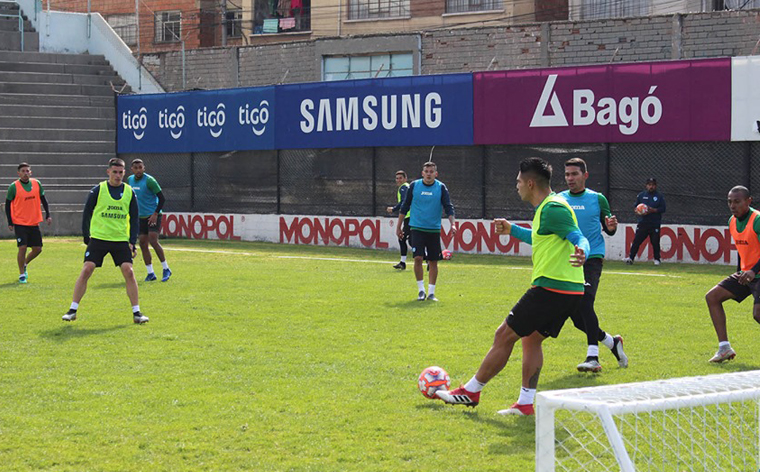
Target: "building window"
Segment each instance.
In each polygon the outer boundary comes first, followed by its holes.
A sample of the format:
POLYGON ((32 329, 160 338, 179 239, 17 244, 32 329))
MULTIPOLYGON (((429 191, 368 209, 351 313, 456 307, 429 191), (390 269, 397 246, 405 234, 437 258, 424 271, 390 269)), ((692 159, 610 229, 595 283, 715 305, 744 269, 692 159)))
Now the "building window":
POLYGON ((410 11, 409 0, 350 0, 349 7, 349 20, 386 18, 405 17, 410 17, 410 11))
POLYGON ((394 53, 386 54, 355 56, 324 56, 323 61, 323 81, 329 81, 356 79, 413 76, 413 53, 394 53))
POLYGON ((502 0, 446 0, 446 13, 460 13, 484 11, 499 10, 503 10, 503 4, 502 0))
POLYGON ((226 34, 228 38, 237 38, 242 36, 242 12, 241 8, 236 10, 227 10, 226 15, 226 34))
POLYGON ((581 15, 579 19, 586 20, 627 17, 638 17, 650 15, 652 4, 652 0, 632 0, 623 2, 604 0, 581 0, 580 5, 581 15))
POLYGON ((724 0, 724 8, 732 10, 749 9, 756 9, 760 8, 760 0, 724 0))
POLYGON ((165 11, 163 12, 156 12, 155 17, 155 42, 177 42, 181 41, 181 11, 165 11))
POLYGON ((114 31, 115 31, 128 46, 133 46, 137 44, 137 35, 136 14, 116 14, 107 16, 106 20, 114 31))

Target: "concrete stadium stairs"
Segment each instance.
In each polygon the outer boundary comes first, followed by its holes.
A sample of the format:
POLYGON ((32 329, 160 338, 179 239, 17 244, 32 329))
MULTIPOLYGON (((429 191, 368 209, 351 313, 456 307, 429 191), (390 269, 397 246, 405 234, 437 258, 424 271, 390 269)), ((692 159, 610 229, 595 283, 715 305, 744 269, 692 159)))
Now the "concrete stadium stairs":
MULTIPOLYGON (((118 91, 125 82, 117 75, 103 56, 52 54, 29 51, 29 47, 38 48, 38 37, 26 21, 30 40, 25 39, 25 51, 20 51, 20 34, 18 30, 18 18, 12 21, 0 16, 0 191, 5 192, 9 184, 17 177, 16 168, 19 162, 25 161, 31 164, 34 177, 42 181, 53 214, 80 213, 88 190, 106 177, 106 162, 116 155, 115 128, 115 95, 111 83, 118 91)), ((0 13, 19 9, 17 4, 0 1, 0 13)), ((7 225, 2 224, 0 235, 8 235, 7 225)), ((56 228, 56 233, 67 233, 61 228, 56 228)), ((69 215, 75 220, 80 217, 69 215)))

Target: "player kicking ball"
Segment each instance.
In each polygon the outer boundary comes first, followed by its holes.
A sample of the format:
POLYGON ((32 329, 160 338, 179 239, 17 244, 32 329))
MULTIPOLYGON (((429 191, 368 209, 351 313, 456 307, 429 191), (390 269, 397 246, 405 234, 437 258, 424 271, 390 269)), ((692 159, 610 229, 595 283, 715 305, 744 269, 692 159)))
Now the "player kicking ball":
POLYGON ((506 366, 516 342, 522 338, 524 356, 530 357, 523 362, 523 369, 530 369, 525 376, 529 381, 522 386, 518 401, 509 408, 498 412, 503 415, 534 415, 533 403, 543 359, 541 344, 546 338, 558 336, 566 320, 579 308, 584 292, 583 264, 589 251, 589 243, 579 229, 575 215, 566 200, 553 193, 550 187, 552 168, 545 160, 530 157, 520 163, 516 187, 521 199, 536 207, 532 229, 521 228, 504 219, 495 219, 496 233, 510 235, 533 246, 533 270, 531 286, 512 309, 502 324, 497 328, 493 343, 475 375, 462 387, 449 391, 440 390, 435 393, 445 403, 475 407, 479 402, 480 394, 485 385, 506 366))

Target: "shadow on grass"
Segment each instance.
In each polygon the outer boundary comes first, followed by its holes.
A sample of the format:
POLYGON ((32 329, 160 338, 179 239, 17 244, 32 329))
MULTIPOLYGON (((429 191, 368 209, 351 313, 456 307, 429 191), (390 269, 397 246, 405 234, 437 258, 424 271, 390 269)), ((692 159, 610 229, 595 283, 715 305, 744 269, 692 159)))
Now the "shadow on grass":
POLYGON ((88 289, 111 289, 120 288, 124 289, 125 287, 125 283, 123 280, 119 282, 107 283, 101 283, 97 285, 92 285, 88 286, 88 289))
POLYGON ((739 362, 731 361, 729 362, 725 362, 718 364, 712 364, 714 371, 709 372, 708 375, 711 374, 739 372, 754 370, 759 370, 760 366, 755 365, 751 365, 739 362))
POLYGON ((67 324, 58 328, 40 332, 40 337, 59 342, 63 342, 74 339, 89 336, 98 335, 123 329, 124 329, 130 325, 125 324, 117 325, 107 328, 100 328, 96 329, 86 328, 78 328, 71 324, 67 324))
POLYGON ((19 282, 15 281, 13 282, 7 282, 9 283, 0 284, 0 290, 16 286, 22 286, 25 284, 20 284, 19 282))
POLYGON ((611 380, 614 384, 616 382, 608 377, 606 378, 601 374, 576 372, 559 377, 547 382, 539 382, 539 391, 556 390, 575 388, 591 387, 609 385, 611 380))

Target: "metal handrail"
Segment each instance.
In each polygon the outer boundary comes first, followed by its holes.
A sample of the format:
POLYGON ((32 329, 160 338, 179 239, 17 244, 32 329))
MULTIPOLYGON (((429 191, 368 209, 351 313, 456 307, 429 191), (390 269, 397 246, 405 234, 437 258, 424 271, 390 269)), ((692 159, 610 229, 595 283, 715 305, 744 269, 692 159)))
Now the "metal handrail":
POLYGON ((24 50, 24 29, 23 18, 21 10, 21 7, 19 3, 15 1, 11 1, 8 3, 15 3, 19 8, 17 14, 13 15, 0 13, 0 17, 6 17, 13 18, 17 17, 19 21, 20 38, 20 44, 22 53, 24 50))

